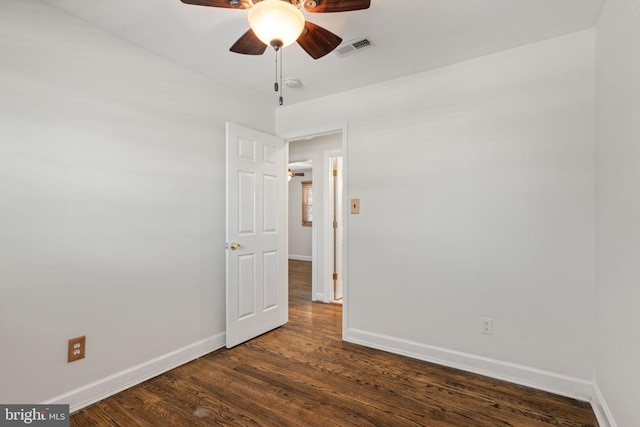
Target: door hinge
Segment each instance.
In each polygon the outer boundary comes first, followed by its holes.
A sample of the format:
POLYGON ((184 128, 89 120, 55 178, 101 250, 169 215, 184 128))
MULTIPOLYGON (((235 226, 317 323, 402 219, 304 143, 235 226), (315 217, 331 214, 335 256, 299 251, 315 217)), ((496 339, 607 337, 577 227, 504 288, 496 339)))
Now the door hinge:
POLYGON ((333 280, 335 281, 339 280, 339 275, 337 273, 333 273, 333 280))
POLYGON ((336 229, 338 228, 338 221, 334 221, 333 224, 333 228, 336 229))
POLYGON ((333 176, 336 177, 338 176, 338 170, 333 170, 333 176))

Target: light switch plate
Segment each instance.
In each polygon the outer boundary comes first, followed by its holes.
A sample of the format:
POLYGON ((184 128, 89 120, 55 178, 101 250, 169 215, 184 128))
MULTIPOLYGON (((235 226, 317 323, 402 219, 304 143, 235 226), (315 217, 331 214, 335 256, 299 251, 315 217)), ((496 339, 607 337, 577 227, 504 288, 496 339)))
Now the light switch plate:
POLYGON ((351 199, 351 214, 359 214, 360 206, 360 200, 358 199, 351 199))

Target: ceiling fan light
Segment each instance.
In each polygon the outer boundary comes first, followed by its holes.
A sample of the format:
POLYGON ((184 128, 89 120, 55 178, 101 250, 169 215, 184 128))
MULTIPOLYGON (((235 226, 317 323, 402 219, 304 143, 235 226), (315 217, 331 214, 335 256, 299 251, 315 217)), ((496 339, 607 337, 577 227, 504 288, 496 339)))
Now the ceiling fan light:
POLYGON ((274 45, 274 40, 277 47, 282 47, 287 46, 295 42, 302 32, 304 28, 305 22, 304 16, 300 10, 287 1, 277 0, 263 0, 258 2, 249 10, 248 17, 250 27, 258 38, 264 43, 268 45, 274 45))

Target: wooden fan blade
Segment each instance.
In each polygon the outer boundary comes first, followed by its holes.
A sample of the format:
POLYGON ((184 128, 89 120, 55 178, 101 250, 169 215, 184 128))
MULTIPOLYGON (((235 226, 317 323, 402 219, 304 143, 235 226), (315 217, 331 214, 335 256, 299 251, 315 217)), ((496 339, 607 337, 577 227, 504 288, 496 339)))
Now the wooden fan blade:
POLYGON ((252 6, 245 0, 180 0, 184 3, 187 4, 205 6, 214 7, 227 8, 246 9, 252 6))
POLYGON ((298 44, 312 57, 315 59, 322 57, 334 50, 342 42, 342 38, 327 30, 317 25, 307 21, 303 33, 297 40, 298 44))
POLYGON ((359 10, 370 8, 370 0, 317 0, 317 6, 304 9, 310 12, 322 13, 341 12, 359 10))
POLYGON ((230 49, 230 51, 241 54, 252 55, 260 55, 264 53, 267 47, 268 46, 258 39, 258 37, 254 34, 253 30, 249 29, 245 34, 238 39, 230 49))

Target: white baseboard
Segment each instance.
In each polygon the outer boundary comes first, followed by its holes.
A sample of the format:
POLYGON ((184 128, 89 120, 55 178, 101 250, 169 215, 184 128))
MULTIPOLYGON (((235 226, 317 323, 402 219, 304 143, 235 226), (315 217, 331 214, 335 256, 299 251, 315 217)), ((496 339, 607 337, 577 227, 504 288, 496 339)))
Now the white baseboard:
POLYGON ((592 406, 597 419, 598 423, 600 427, 618 427, 609 408, 596 382, 594 386, 594 397, 592 402, 592 406))
POLYGON ((297 255, 289 254, 288 257, 288 259, 292 260, 307 261, 311 262, 312 260, 312 256, 301 255, 297 255))
MULTIPOLYGON (((617 427, 609 408, 598 386, 588 381, 561 375, 524 366, 431 346, 355 329, 348 329, 344 337, 345 341, 450 367, 530 387, 581 400, 591 402, 600 427, 617 427)), ((179 366, 225 346, 225 334, 221 333, 102 379, 43 402, 43 404, 70 404, 70 412, 74 412, 179 366)))
POLYGON ((322 302, 326 303, 329 301, 325 301, 325 298, 324 293, 316 293, 315 295, 315 299, 312 298, 312 301, 315 302, 322 302))
POLYGON ((221 333, 146 362, 112 375, 79 388, 55 397, 42 403, 47 404, 70 404, 70 412, 74 412, 163 373, 225 346, 225 334, 221 333))
POLYGON ((414 342, 354 329, 348 329, 345 340, 354 343, 458 369, 561 395, 593 403, 594 392, 593 383, 589 381, 562 375, 525 366, 427 345, 414 342))

